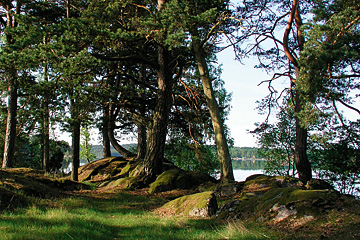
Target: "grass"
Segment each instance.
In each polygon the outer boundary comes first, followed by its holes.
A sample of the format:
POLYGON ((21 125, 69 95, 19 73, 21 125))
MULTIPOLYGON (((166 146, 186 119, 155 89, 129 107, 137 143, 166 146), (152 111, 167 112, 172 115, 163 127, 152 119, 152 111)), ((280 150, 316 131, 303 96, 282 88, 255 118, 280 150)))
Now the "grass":
POLYGON ((211 219, 191 219, 180 217, 160 216, 151 211, 152 207, 162 205, 166 200, 159 197, 151 197, 121 192, 119 193, 111 193, 83 194, 53 200, 40 199, 31 207, 19 209, 12 212, 6 212, 0 215, 0 233, 1 239, 27 240, 36 239, 64 239, 68 240, 75 239, 147 239, 265 239, 269 239, 268 235, 254 226, 250 228, 240 222, 218 223, 211 219))

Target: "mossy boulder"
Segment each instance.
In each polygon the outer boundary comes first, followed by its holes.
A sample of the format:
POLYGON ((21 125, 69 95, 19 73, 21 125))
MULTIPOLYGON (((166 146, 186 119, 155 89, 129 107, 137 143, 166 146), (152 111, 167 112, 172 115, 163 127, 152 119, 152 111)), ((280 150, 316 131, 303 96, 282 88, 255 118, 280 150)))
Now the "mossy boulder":
POLYGON ((110 180, 114 178, 119 177, 119 175, 124 175, 127 173, 122 173, 122 171, 129 163, 133 159, 126 159, 122 157, 109 157, 92 162, 82 166, 79 169, 79 181, 99 182, 106 181, 110 180))
POLYGON ((224 202, 217 214, 217 218, 221 219, 268 220, 274 222, 280 222, 287 219, 303 218, 309 220, 321 214, 323 212, 335 208, 340 196, 340 194, 332 189, 307 189, 298 179, 275 176, 256 175, 248 178, 243 184, 243 188, 230 200, 224 202))
POLYGON ((158 209, 159 213, 167 215, 178 215, 196 217, 209 217, 213 216, 216 212, 218 207, 216 198, 213 192, 204 192, 191 195, 187 195, 176 199, 167 203, 162 207, 158 209))
POLYGON ((188 171, 184 171, 178 168, 174 167, 164 172, 160 175, 157 178, 150 186, 149 193, 156 193, 163 192, 175 189, 194 189, 198 187, 202 184, 205 184, 209 182, 213 183, 218 182, 214 178, 206 174, 198 172, 188 171))

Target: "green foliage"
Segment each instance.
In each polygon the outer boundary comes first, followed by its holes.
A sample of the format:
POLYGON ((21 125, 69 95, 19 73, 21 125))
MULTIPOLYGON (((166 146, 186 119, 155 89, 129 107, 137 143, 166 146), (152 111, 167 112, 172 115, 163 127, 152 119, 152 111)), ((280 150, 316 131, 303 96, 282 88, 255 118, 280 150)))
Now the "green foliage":
POLYGON ((346 142, 344 141, 342 142, 329 144, 319 153, 317 153, 316 163, 316 167, 318 172, 318 176, 322 179, 326 179, 336 187, 340 192, 354 195, 358 195, 360 192, 360 188, 356 185, 360 183, 360 149, 356 149, 346 142))
POLYGON ((214 146, 196 144, 191 142, 185 138, 181 137, 178 138, 174 137, 166 144, 165 155, 166 159, 172 162, 177 166, 184 170, 199 171, 205 173, 212 174, 212 175, 216 174, 215 170, 219 169, 219 163, 216 154, 216 150, 214 146))
POLYGON ((267 165, 267 161, 261 160, 257 160, 253 159, 255 160, 234 160, 232 161, 233 169, 251 170, 264 169, 265 169, 267 165))
POLYGON ((261 158, 261 157, 258 152, 258 148, 246 147, 232 147, 228 150, 230 151, 231 158, 243 158, 250 159, 255 158, 257 159, 261 158))
MULTIPOLYGON (((26 167, 36 169, 42 169, 41 141, 41 137, 38 135, 28 138, 25 136, 17 139, 17 150, 16 155, 15 167, 26 167)), ((62 166, 64 159, 65 154, 70 148, 68 143, 64 141, 50 140, 50 153, 49 168, 51 172, 57 172, 62 166)))
POLYGON ((88 126, 86 126, 82 128, 81 132, 82 138, 82 142, 80 148, 80 160, 84 160, 88 162, 89 163, 96 159, 96 155, 92 152, 92 145, 90 144, 91 138, 91 134, 89 130, 88 126))
POLYGON ((291 176, 295 176, 294 164, 293 160, 295 144, 295 122, 293 108, 288 105, 292 103, 285 101, 283 106, 278 113, 277 116, 278 121, 273 124, 264 123, 259 125, 252 133, 257 136, 259 146, 260 146, 259 154, 267 160, 265 168, 266 173, 272 175, 291 176))
MULTIPOLYGON (((301 68, 301 77, 298 86, 307 100, 316 105, 316 108, 320 114, 324 112, 331 112, 340 115, 337 104, 360 113, 356 106, 359 97, 357 93, 360 89, 359 83, 360 35, 359 27, 360 23, 359 17, 360 13, 358 1, 316 1, 313 11, 315 14, 313 21, 308 23, 306 27, 307 41, 301 54, 300 60, 301 68)), ((305 110, 304 116, 312 114, 305 110)), ((302 121, 307 121, 305 117, 302 121)), ((343 119, 343 116, 338 117, 343 119)))

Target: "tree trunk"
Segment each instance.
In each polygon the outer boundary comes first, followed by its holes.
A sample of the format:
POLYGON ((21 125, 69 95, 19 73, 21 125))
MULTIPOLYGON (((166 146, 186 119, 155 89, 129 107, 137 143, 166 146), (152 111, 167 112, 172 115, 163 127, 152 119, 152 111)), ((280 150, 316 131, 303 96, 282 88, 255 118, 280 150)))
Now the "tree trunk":
MULTIPOLYGON (((295 143, 294 162, 298 172, 299 178, 305 185, 312 177, 311 165, 308 159, 307 152, 307 140, 308 134, 306 128, 301 126, 300 120, 297 116, 302 110, 303 104, 301 100, 299 91, 295 89, 295 97, 294 95, 295 103, 295 116, 296 138, 295 143)), ((299 80, 299 68, 296 68, 296 76, 299 80)))
MULTIPOLYGON (((169 66, 170 60, 170 53, 166 48, 166 46, 159 45, 157 51, 159 68, 157 69, 158 81, 158 88, 156 104, 151 126, 148 134, 146 154, 143 162, 136 172, 135 176, 141 176, 144 185, 147 185, 156 179, 157 176, 163 172, 162 166, 164 158, 164 152, 166 140, 169 114, 172 104, 173 78, 172 79, 171 67, 169 66)), ((164 10, 165 6, 166 0, 158 0, 158 11, 164 10)))
POLYGON ((44 101, 44 106, 43 111, 44 111, 43 115, 42 130, 42 154, 43 170, 47 173, 51 172, 50 171, 50 163, 49 165, 50 159, 50 133, 49 114, 48 100, 47 97, 44 101))
POLYGON ((2 168, 10 168, 14 166, 15 140, 16 142, 16 125, 17 105, 17 101, 18 97, 17 88, 15 83, 16 77, 16 71, 12 70, 8 80, 9 84, 8 89, 8 102, 7 117, 6 130, 4 150, 3 160, 2 164, 2 168))
POLYGON ((134 157, 137 156, 133 153, 129 151, 120 145, 117 141, 114 135, 114 130, 109 128, 108 131, 108 137, 112 145, 115 149, 117 151, 123 156, 126 157, 134 157))
POLYGON ((80 164, 80 147, 81 127, 81 122, 79 118, 79 115, 78 110, 76 104, 76 100, 72 99, 71 93, 70 95, 70 109, 72 121, 71 120, 72 138, 72 172, 71 177, 73 181, 78 181, 78 171, 80 164))
POLYGON ((109 135, 108 137, 109 127, 109 108, 108 106, 104 106, 103 113, 103 124, 102 128, 103 146, 103 156, 104 158, 111 157, 110 142, 109 135))
POLYGON ((138 141, 137 152, 137 158, 139 159, 143 159, 145 158, 146 150, 146 141, 147 135, 146 126, 141 124, 138 124, 137 127, 138 128, 137 131, 138 135, 137 137, 138 141))
POLYGON ((172 98, 173 80, 171 74, 170 67, 168 66, 169 60, 169 51, 162 46, 158 46, 158 63, 160 67, 157 71, 158 79, 158 87, 157 100, 152 122, 149 131, 147 146, 145 157, 142 165, 136 173, 137 176, 143 176, 144 184, 146 185, 152 182, 163 170, 162 165, 164 158, 164 151, 166 140, 168 121, 170 109, 172 105, 172 98))
MULTIPOLYGON (((50 163, 49 165, 50 157, 50 126, 49 115, 50 117, 49 108, 49 98, 45 92, 45 96, 43 104, 42 123, 42 127, 41 131, 42 135, 42 146, 41 151, 42 149, 42 155, 43 169, 45 173, 49 173, 50 171, 50 163)), ((48 69, 45 62, 44 71, 44 81, 48 83, 48 69)))
POLYGON ((79 121, 80 120, 75 120, 73 124, 72 122, 72 172, 71 177, 73 181, 78 181, 78 171, 80 164, 80 137, 81 125, 79 121))
POLYGON ((302 22, 299 4, 299 0, 293 0, 292 6, 287 25, 284 34, 283 39, 283 43, 284 51, 290 63, 294 66, 295 70, 295 75, 296 79, 291 79, 291 84, 294 95, 293 99, 294 101, 294 107, 296 126, 295 125, 296 134, 295 147, 294 158, 294 162, 299 175, 300 179, 304 184, 312 178, 311 166, 307 156, 307 129, 301 126, 300 121, 298 115, 302 110, 304 104, 301 100, 300 93, 296 85, 296 81, 300 79, 300 67, 296 58, 290 50, 289 47, 289 36, 292 30, 293 23, 295 21, 297 36, 297 43, 299 47, 299 51, 302 51, 305 41, 302 32, 302 22))
POLYGON ((220 164, 220 179, 222 183, 232 182, 236 181, 234 179, 232 164, 224 129, 224 124, 221 118, 219 109, 217 101, 215 97, 214 92, 209 74, 207 65, 201 44, 198 38, 198 34, 196 28, 192 32, 192 38, 193 48, 199 72, 201 77, 203 88, 205 96, 210 113, 215 136, 215 141, 217 148, 218 155, 220 164))

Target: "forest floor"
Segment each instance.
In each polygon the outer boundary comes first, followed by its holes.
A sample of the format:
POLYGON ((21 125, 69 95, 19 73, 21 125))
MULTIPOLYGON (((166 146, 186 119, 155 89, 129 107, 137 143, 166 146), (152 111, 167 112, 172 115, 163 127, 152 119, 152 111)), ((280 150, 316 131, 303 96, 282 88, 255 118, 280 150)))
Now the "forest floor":
MULTIPOLYGON (((359 201, 343 201, 342 206, 328 211, 321 216, 310 222, 297 227, 289 222, 283 222, 278 224, 261 221, 254 221, 251 217, 235 220, 221 220, 214 218, 192 218, 181 216, 159 215, 156 210, 167 202, 181 196, 192 193, 191 191, 177 190, 156 194, 149 194, 147 189, 132 191, 127 191, 116 188, 95 188, 84 190, 73 190, 57 191, 56 195, 50 194, 46 195, 39 185, 33 187, 38 189, 42 194, 38 194, 21 206, 3 210, 0 216, 0 233, 1 239, 80 239, 215 239, 360 239, 360 209, 359 201)), ((0 202, 5 200, 1 194, 3 189, 9 189, 9 184, 18 187, 17 193, 21 194, 28 192, 29 186, 21 188, 22 180, 26 179, 27 184, 36 184, 32 181, 37 177, 44 179, 40 174, 30 171, 20 172, 15 177, 0 170, 0 202)), ((230 198, 218 199, 219 205, 228 202, 230 198)), ((52 183, 42 180, 46 186, 52 183)), ((15 198, 9 200, 11 203, 15 198)))

